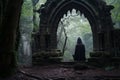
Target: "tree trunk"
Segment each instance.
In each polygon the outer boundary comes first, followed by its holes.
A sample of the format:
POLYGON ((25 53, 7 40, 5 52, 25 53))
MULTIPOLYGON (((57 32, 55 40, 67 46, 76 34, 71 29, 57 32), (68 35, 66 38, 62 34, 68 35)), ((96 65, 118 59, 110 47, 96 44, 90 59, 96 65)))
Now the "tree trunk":
POLYGON ((16 30, 18 26, 19 22, 20 13, 22 4, 22 0, 7 0, 8 2, 9 3, 5 3, 7 7, 4 9, 7 9, 3 11, 5 11, 4 14, 4 18, 2 19, 2 23, 0 37, 0 77, 8 76, 15 70, 16 66, 16 61, 15 48, 16 34, 16 30))

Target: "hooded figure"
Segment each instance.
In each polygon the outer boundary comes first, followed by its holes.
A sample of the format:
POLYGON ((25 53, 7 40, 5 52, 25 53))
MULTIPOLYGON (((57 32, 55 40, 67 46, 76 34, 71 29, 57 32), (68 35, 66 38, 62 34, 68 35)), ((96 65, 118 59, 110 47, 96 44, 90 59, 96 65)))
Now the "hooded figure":
POLYGON ((75 49, 75 54, 73 56, 74 60, 77 61, 85 61, 85 47, 83 43, 82 42, 81 38, 80 37, 77 39, 77 43, 75 49))

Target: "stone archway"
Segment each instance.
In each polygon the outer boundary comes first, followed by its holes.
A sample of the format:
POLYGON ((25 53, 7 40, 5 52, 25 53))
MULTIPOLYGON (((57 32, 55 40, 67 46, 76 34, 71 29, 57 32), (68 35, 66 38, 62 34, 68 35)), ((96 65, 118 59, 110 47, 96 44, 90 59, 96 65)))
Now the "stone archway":
POLYGON ((111 39, 110 32, 113 28, 113 24, 111 18, 111 14, 110 12, 114 7, 110 5, 106 5, 106 3, 102 0, 69 0, 47 0, 47 2, 43 5, 41 7, 38 11, 40 14, 40 26, 39 31, 36 35, 37 39, 37 42, 40 42, 36 44, 38 50, 46 50, 46 48, 45 35, 47 34, 49 35, 49 39, 50 41, 48 47, 49 45, 49 49, 56 49, 57 47, 57 32, 58 24, 60 20, 63 16, 69 10, 71 11, 73 8, 79 11, 84 14, 87 19, 88 19, 91 26, 91 27, 93 34, 93 45, 94 51, 101 51, 110 52, 112 46, 110 40, 111 39))

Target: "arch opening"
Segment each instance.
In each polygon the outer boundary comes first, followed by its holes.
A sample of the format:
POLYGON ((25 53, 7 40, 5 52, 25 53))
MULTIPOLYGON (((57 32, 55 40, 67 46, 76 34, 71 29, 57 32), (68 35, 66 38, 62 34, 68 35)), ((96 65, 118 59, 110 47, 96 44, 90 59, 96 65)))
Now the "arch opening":
POLYGON ((48 25, 51 25, 49 26, 48 27, 51 32, 51 42, 53 37, 54 38, 56 35, 56 41, 52 42, 50 43, 53 44, 55 45, 53 46, 55 47, 52 46, 51 48, 56 48, 57 48, 57 30, 59 22, 63 16, 63 15, 69 13, 67 12, 72 12, 73 9, 75 9, 77 13, 78 12, 80 11, 82 15, 83 13, 84 15, 87 19, 88 20, 91 27, 91 29, 93 33, 92 36, 93 34, 93 50, 98 50, 99 48, 99 43, 97 39, 98 39, 97 33, 100 31, 98 31, 101 25, 100 26, 97 17, 98 19, 98 17, 96 13, 98 13, 93 11, 95 10, 91 10, 92 8, 89 9, 88 6, 87 6, 83 3, 77 4, 79 3, 71 2, 69 3, 67 5, 67 3, 64 5, 60 7, 62 8, 59 8, 55 13, 53 9, 53 13, 51 13, 52 19, 51 17, 49 18, 48 19, 48 25), (56 44, 53 43, 55 43, 56 42, 56 43, 56 44))
POLYGON ((91 27, 89 21, 88 22, 87 18, 85 18, 84 14, 83 14, 79 11, 77 11, 77 10, 73 8, 72 11, 70 11, 68 10, 67 14, 64 14, 60 21, 58 25, 57 34, 57 48, 61 50, 64 54, 63 56, 63 60, 61 61, 66 62, 74 61, 73 58, 72 54, 73 56, 75 52, 75 48, 78 36, 79 38, 80 36, 84 45, 85 45, 86 51, 85 56, 86 54, 86 58, 87 58, 91 57, 89 55, 89 53, 93 51, 93 39, 91 27))

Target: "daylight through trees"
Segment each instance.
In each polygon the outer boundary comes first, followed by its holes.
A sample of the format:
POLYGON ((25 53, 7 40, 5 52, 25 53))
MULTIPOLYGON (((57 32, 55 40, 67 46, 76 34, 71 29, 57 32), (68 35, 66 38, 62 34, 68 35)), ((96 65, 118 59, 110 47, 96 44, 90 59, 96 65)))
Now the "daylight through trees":
POLYGON ((74 54, 76 42, 78 37, 81 37, 82 40, 85 45, 86 49, 86 57, 89 58, 89 53, 93 51, 93 39, 92 34, 91 27, 87 19, 86 17, 85 19, 84 13, 83 15, 80 11, 76 11, 76 9, 73 9, 72 12, 68 11, 67 14, 64 14, 62 19, 60 21, 58 27, 57 33, 57 37, 58 49, 59 49, 63 52, 64 52, 63 62, 64 61, 73 61, 73 59, 72 55, 74 54))

